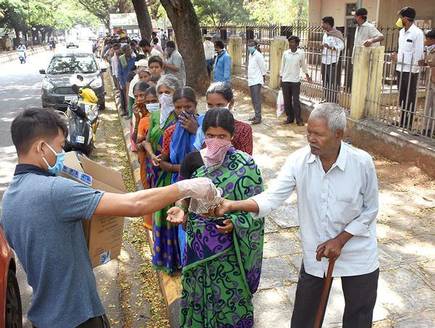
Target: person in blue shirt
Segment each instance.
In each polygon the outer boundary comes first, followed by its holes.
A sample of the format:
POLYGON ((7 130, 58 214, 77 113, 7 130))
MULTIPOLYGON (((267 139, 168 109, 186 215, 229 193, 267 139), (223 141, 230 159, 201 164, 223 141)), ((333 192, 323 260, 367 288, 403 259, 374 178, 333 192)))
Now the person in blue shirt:
POLYGON ((94 216, 124 216, 135 217, 154 212, 185 197, 191 197, 203 200, 208 197, 214 198, 218 192, 210 180, 202 178, 181 181, 166 187, 150 189, 132 193, 118 194, 101 191, 56 175, 63 170, 64 148, 67 127, 58 114, 53 110, 35 108, 22 111, 11 124, 11 134, 18 156, 18 164, 13 178, 3 197, 3 205, 0 223, 4 231, 9 244, 13 248, 27 275, 28 283, 33 289, 32 303, 27 316, 35 328, 76 328, 109 328, 109 323, 99 297, 82 227, 82 220, 89 220, 94 216))
POLYGON ((128 90, 126 89, 127 83, 127 78, 129 73, 134 69, 135 65, 135 61, 136 59, 130 45, 127 44, 122 47, 122 53, 124 54, 119 57, 119 64, 118 77, 120 88, 120 100, 121 106, 122 116, 127 116, 128 114, 127 110, 128 104, 128 90))
POLYGON ((217 54, 214 65, 214 77, 213 82, 231 82, 231 76, 232 60, 230 56, 226 50, 223 41, 218 40, 214 42, 215 50, 217 54))

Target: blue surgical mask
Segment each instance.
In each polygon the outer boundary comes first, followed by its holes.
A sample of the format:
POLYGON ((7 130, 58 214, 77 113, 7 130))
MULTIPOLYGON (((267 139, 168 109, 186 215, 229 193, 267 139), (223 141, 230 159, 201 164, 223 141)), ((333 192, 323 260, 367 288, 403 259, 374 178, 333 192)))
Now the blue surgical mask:
POLYGON ((152 103, 146 104, 146 108, 150 113, 158 111, 160 108, 160 103, 156 102, 158 103, 152 103))
POLYGON ((254 47, 248 47, 248 50, 251 55, 256 51, 256 48, 254 47))
POLYGON ((65 153, 62 149, 62 152, 58 153, 47 143, 46 144, 49 148, 55 155, 56 157, 56 161, 54 165, 52 166, 50 166, 47 160, 43 156, 42 158, 47 166, 47 170, 50 174, 55 175, 59 174, 62 170, 64 166, 64 163, 65 153))

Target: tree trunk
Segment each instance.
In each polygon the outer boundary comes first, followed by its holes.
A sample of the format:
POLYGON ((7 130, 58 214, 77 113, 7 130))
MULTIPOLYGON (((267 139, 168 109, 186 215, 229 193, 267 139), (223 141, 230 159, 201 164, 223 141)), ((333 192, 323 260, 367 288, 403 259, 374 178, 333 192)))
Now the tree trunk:
POLYGON ((141 37, 149 40, 151 36, 152 30, 152 24, 147 5, 146 6, 145 0, 132 0, 132 1, 137 18, 138 23, 141 35, 141 37))
POLYGON ((202 40, 199 22, 192 3, 190 0, 160 0, 166 12, 174 30, 178 48, 185 62, 187 79, 187 84, 196 90, 200 94, 205 94, 209 84, 210 83, 206 67, 205 57, 202 40))
POLYGON ((107 20, 102 20, 103 24, 105 25, 106 29, 110 34, 111 36, 112 32, 110 25, 110 19, 107 20))

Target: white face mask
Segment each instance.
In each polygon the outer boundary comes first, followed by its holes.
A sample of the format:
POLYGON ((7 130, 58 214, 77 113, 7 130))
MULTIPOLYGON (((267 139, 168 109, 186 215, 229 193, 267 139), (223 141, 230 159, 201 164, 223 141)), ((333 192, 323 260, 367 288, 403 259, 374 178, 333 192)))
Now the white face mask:
POLYGON ((166 121, 170 114, 175 108, 173 102, 173 100, 172 95, 166 94, 161 94, 159 97, 159 101, 161 109, 160 122, 160 126, 161 128, 165 125, 166 121))

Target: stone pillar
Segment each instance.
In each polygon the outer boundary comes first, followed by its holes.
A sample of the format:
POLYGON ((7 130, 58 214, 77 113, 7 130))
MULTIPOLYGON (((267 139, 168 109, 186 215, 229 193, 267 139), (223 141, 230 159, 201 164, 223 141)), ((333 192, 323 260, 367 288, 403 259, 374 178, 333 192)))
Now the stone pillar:
POLYGON ((309 25, 311 25, 316 26, 320 24, 322 16, 322 0, 308 0, 308 15, 309 25))
POLYGON ((384 58, 384 49, 383 45, 378 47, 370 48, 370 62, 368 76, 369 74, 368 83, 367 93, 366 110, 367 116, 372 118, 376 117, 380 104, 381 99, 382 87, 383 70, 384 58))
POLYGON ((288 49, 288 42, 286 38, 281 36, 275 38, 271 41, 270 50, 270 78, 269 87, 273 89, 278 89, 280 86, 280 72, 282 56, 284 51, 288 49))
POLYGON ((357 120, 364 118, 365 114, 365 104, 367 93, 368 87, 369 70, 368 72, 369 62, 370 48, 362 47, 355 48, 355 52, 353 68, 352 83, 351 105, 350 118, 357 120))
POLYGON ((227 46, 227 50, 232 60, 232 74, 239 74, 241 73, 242 61, 242 54, 244 50, 243 47, 242 38, 238 36, 229 36, 229 41, 227 46))

